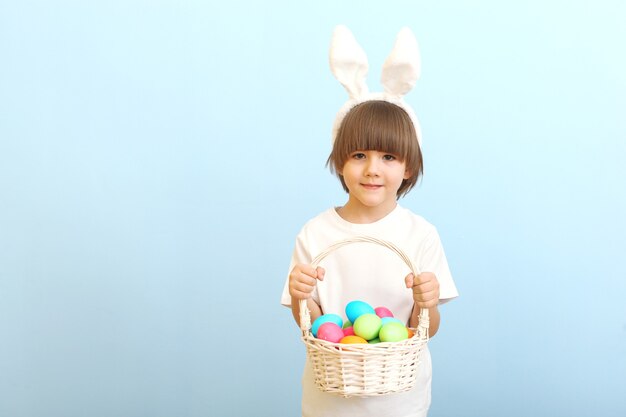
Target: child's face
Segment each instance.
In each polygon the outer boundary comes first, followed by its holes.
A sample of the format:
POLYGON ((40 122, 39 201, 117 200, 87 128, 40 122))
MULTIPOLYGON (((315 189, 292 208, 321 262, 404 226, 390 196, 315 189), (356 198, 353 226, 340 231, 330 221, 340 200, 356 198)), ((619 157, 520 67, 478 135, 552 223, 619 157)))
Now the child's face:
POLYGON ((355 151, 348 158, 340 172, 349 191, 350 199, 349 203, 359 205, 363 208, 376 209, 393 209, 396 204, 398 190, 402 184, 403 180, 410 177, 410 172, 407 171, 405 162, 399 160, 395 155, 377 151, 367 150, 369 151, 355 151))

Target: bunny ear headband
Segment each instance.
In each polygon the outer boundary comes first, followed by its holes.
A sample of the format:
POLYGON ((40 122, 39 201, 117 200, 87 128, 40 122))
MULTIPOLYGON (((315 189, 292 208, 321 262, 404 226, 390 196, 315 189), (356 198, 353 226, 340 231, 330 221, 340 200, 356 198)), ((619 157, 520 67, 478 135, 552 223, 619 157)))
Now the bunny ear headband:
POLYGON ((334 144, 340 126, 344 118, 353 107, 367 101, 380 100, 392 103, 402 108, 409 116, 415 128, 419 144, 421 147, 421 131, 419 123, 415 114, 411 107, 404 101, 403 96, 413 88, 420 74, 420 60, 418 44, 411 30, 407 28, 401 29, 397 36, 394 47, 384 63, 382 69, 381 82, 385 91, 381 93, 370 93, 366 83, 368 68, 367 56, 347 27, 340 25, 335 28, 332 39, 329 53, 331 72, 344 87, 349 95, 348 101, 342 106, 337 115, 332 129, 332 140, 334 144))

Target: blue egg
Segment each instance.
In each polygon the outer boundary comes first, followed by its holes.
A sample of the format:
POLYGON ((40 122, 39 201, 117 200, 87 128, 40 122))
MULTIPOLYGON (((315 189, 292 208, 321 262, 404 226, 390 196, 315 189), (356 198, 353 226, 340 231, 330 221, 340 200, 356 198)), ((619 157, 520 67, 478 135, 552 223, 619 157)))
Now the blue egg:
POLYGON ((352 301, 347 304, 345 310, 348 320, 354 323, 358 317, 364 314, 375 314, 375 310, 372 306, 365 302, 356 300, 358 301, 352 301))
POLYGON ((382 325, 384 325, 387 323, 392 322, 396 322, 401 324, 404 325, 399 319, 392 317, 385 317, 383 318, 382 319, 382 325))
POLYGON ((317 332, 320 326, 324 323, 328 322, 332 322, 336 324, 341 328, 343 324, 343 319, 336 314, 324 314, 315 320, 312 325, 311 332, 315 338, 317 336, 317 332))

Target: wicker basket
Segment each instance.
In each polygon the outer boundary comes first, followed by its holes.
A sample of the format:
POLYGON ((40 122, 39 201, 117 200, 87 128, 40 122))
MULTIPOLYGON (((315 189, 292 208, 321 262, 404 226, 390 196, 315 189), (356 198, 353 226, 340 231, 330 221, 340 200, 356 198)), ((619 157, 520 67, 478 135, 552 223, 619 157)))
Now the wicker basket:
MULTIPOLYGON (((377 396, 407 391, 413 387, 416 381, 421 352, 428 340, 429 317, 427 309, 420 309, 419 324, 413 337, 404 341, 373 344, 346 344, 334 343, 315 338, 312 334, 310 314, 305 300, 300 300, 300 324, 302 332, 302 339, 306 347, 308 359, 313 370, 315 383, 320 390, 348 397, 364 397, 377 396)), ((335 243, 317 256, 311 263, 315 267, 329 254, 339 248, 353 243, 366 242, 377 244, 393 251, 407 264, 412 272, 418 275, 410 259, 398 248, 389 242, 366 236, 359 236, 335 243)))

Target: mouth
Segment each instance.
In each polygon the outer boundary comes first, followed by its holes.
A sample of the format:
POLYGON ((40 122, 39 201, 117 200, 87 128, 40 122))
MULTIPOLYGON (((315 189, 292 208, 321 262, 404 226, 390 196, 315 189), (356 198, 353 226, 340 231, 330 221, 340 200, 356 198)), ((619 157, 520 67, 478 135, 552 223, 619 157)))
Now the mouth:
POLYGON ((371 184, 363 183, 360 185, 367 190, 376 190, 382 187, 382 185, 375 184, 371 184))

